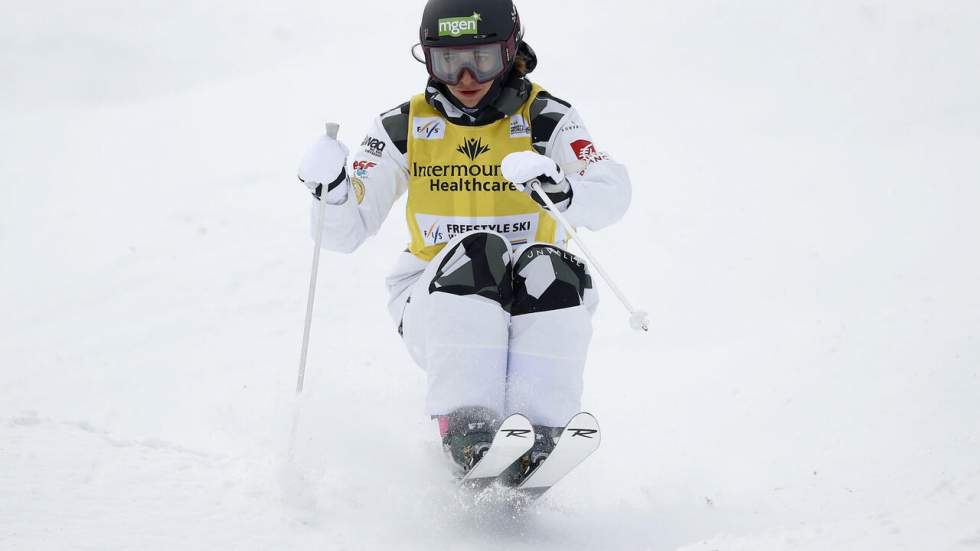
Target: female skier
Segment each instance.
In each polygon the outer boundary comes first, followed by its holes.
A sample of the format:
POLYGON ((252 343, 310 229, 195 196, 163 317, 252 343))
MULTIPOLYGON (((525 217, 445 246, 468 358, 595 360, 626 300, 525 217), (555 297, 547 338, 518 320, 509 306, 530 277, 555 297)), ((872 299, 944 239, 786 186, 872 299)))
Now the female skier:
POLYGON ((299 168, 299 178, 319 201, 327 202, 321 237, 324 249, 350 253, 378 230, 397 198, 408 192, 406 217, 410 242, 387 279, 389 312, 414 361, 427 373, 427 412, 438 420, 444 448, 465 473, 489 446, 498 422, 511 413, 522 413, 532 421, 538 438, 532 450, 519 462, 517 477, 526 476, 551 450, 562 426, 580 409, 583 373, 597 299, 586 264, 565 250, 567 237, 526 183, 536 178, 571 225, 597 230, 622 218, 630 200, 630 183, 626 168, 598 150, 575 108, 527 79, 538 59, 523 38, 522 23, 511 0, 429 0, 424 9, 415 59, 424 62, 430 76, 424 93, 379 116, 346 170, 348 151, 342 143, 323 135, 311 147, 299 168))

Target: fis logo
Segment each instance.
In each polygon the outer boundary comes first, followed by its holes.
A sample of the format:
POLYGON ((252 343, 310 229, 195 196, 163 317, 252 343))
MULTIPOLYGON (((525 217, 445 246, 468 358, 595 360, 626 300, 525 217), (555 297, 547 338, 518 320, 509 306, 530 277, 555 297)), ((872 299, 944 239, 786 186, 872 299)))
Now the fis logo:
POLYGON ((462 144, 457 147, 457 151, 467 156, 471 161, 475 161, 480 155, 489 151, 491 146, 482 144, 482 139, 466 139, 463 144, 462 144))
POLYGON ((439 222, 434 222, 429 228, 423 231, 423 234, 425 241, 434 244, 438 243, 444 240, 444 235, 441 229, 439 222))
POLYGON ((416 139, 429 140, 442 140, 445 136, 445 126, 444 122, 441 118, 417 117, 413 120, 414 136, 416 139))

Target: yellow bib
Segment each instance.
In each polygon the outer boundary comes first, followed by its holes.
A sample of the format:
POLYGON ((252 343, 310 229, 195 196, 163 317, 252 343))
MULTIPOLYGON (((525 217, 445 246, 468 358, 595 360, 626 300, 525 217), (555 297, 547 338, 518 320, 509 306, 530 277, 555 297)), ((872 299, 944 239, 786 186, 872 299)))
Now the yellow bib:
POLYGON ((535 84, 530 95, 517 114, 488 125, 472 127, 452 124, 427 103, 423 94, 413 97, 410 103, 407 156, 409 177, 406 217, 411 239, 409 250, 416 256, 427 261, 432 259, 450 239, 472 230, 491 230, 502 234, 516 247, 525 243, 537 241, 554 244, 556 236, 556 223, 538 204, 503 178, 499 166, 508 153, 532 150, 529 107, 541 89, 535 84))

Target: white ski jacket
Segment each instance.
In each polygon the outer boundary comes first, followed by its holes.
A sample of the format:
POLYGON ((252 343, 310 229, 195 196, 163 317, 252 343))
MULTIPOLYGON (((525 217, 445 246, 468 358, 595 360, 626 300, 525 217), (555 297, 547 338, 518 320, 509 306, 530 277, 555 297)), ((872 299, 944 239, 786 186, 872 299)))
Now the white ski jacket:
MULTIPOLYGON (((407 134, 411 130, 407 103, 377 117, 370 132, 354 155, 348 169, 350 180, 325 195, 326 213, 322 226, 322 248, 338 252, 352 252, 378 231, 394 204, 408 189, 410 159, 407 154, 407 134)), ((572 226, 598 230, 619 220, 626 211, 631 199, 631 184, 626 168, 595 148, 591 136, 577 111, 567 103, 543 91, 534 101, 543 103, 531 111, 538 114, 530 122, 531 128, 539 128, 534 133, 534 149, 562 166, 573 192, 572 201, 563 214, 572 226)), ((397 327, 400 322, 409 291, 428 263, 405 251, 400 254, 394 267, 386 279, 389 296, 389 312, 397 327)), ((447 114, 446 120, 452 125, 454 110, 443 98, 440 111, 447 114)), ((314 199, 311 211, 311 234, 315 232, 318 201, 314 199)))

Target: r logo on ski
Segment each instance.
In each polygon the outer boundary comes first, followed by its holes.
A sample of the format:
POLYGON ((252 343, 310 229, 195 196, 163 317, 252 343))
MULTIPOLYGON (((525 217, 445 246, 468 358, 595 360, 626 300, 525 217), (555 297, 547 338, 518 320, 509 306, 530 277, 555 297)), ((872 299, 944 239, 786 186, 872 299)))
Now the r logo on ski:
POLYGON ((504 429, 505 434, 506 432, 506 437, 512 437, 527 438, 527 435, 532 431, 524 429, 504 429))
POLYGON ((569 428, 569 430, 573 431, 571 437, 577 437, 592 438, 592 434, 593 435, 599 431, 592 429, 579 429, 569 428))

